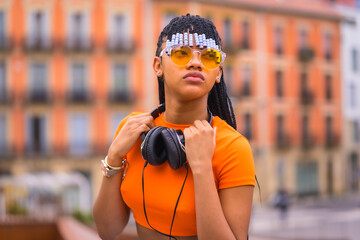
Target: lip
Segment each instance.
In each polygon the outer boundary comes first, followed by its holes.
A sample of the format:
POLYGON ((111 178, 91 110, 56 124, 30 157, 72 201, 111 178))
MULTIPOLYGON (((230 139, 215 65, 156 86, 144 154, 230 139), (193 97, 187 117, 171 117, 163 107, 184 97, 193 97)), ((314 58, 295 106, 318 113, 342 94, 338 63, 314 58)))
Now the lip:
POLYGON ((201 73, 197 72, 191 72, 184 75, 183 79, 188 81, 195 82, 204 82, 205 78, 204 77, 201 73))

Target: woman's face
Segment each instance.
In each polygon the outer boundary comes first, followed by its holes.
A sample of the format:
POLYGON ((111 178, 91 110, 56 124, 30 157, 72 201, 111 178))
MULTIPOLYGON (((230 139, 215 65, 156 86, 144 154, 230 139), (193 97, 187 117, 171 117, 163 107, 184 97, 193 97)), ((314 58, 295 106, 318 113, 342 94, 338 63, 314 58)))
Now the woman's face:
MULTIPOLYGON (((207 98, 208 94, 217 80, 217 77, 219 80, 222 72, 222 67, 211 70, 205 68, 201 63, 199 52, 193 52, 192 60, 184 66, 177 66, 165 52, 160 60, 159 56, 154 58, 154 69, 156 74, 164 77, 164 83, 166 99, 170 97, 174 97, 181 101, 189 101, 205 97, 207 98)), ((201 49, 197 47, 192 47, 193 50, 201 51, 201 49)), ((164 49, 166 43, 163 43, 162 49, 164 49)))

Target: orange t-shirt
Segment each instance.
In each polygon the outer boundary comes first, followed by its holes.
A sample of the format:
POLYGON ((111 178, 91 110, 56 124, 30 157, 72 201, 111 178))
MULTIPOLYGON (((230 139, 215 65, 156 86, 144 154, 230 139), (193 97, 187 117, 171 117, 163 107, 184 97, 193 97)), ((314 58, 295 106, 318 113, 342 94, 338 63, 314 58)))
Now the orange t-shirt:
MULTIPOLYGON (((250 185, 255 186, 255 172, 252 152, 248 140, 235 130, 223 120, 214 115, 212 122, 212 127, 217 127, 216 142, 216 147, 212 161, 214 179, 217 189, 221 189, 245 185, 250 185)), ((186 170, 184 166, 178 170, 173 170, 166 161, 163 165, 157 166, 147 165, 144 174, 146 212, 150 225, 157 230, 166 234, 169 234, 172 219, 176 202, 186 175, 186 170)), ((151 229, 146 220, 143 207, 142 182, 142 173, 145 162, 140 153, 141 137, 127 154, 127 160, 129 164, 125 177, 121 185, 121 194, 127 206, 132 210, 136 222, 145 227, 151 229)), ((172 235, 177 236, 190 236, 197 235, 195 208, 195 202, 193 176, 189 166, 189 173, 181 196, 178 205, 172 231, 172 235)), ((162 113, 155 121, 154 125, 183 130, 191 125, 179 125, 166 122, 162 113)), ((119 124, 116 134, 116 136, 125 123, 128 117, 119 124)), ((133 112, 130 116, 140 114, 133 112)))

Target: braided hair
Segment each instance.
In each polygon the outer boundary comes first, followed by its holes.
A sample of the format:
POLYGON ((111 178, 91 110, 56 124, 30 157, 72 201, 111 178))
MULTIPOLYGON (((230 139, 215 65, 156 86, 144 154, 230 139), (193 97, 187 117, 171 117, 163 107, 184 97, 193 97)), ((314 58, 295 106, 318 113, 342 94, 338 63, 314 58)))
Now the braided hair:
MULTIPOLYGON (((163 30, 160 35, 158 39, 156 52, 156 56, 159 56, 162 49, 162 45, 165 39, 170 37, 174 34, 181 32, 187 32, 192 33, 205 34, 206 38, 210 38, 214 39, 217 45, 221 47, 221 39, 213 23, 209 20, 201 17, 197 15, 192 15, 188 14, 186 15, 173 18, 167 26, 163 30)), ((224 80, 224 75, 222 72, 221 78, 219 83, 215 83, 208 96, 208 107, 214 116, 218 116, 225 121, 236 130, 236 122, 234 113, 231 101, 228 95, 226 87, 224 80)), ((164 81, 163 76, 158 77, 158 81, 159 99, 160 104, 165 103, 164 81)))

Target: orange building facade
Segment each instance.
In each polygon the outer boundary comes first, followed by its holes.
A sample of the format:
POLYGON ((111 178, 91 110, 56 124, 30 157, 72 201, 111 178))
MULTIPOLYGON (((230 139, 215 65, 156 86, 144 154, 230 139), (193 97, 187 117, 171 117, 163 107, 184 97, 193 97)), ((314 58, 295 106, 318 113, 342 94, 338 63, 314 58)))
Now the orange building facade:
POLYGON ((326 3, 314 2, 310 8, 304 1, 292 1, 286 5, 274 0, 262 1, 231 0, 221 1, 102 0, 12 0, 0 2, 0 31, 4 31, 5 46, 0 51, 0 60, 3 64, 5 97, 0 98, 0 130, 5 129, 0 165, 1 174, 18 175, 27 172, 64 172, 79 171, 87 176, 93 187, 92 198, 96 195, 101 181, 100 161, 105 155, 119 121, 130 112, 136 110, 148 110, 157 105, 157 84, 152 68, 152 61, 158 36, 162 28, 172 17, 188 13, 197 14, 213 20, 222 38, 227 58, 224 66, 225 80, 232 98, 238 124, 238 131, 249 138, 253 149, 257 175, 260 183, 262 195, 266 198, 280 188, 284 188, 296 196, 344 194, 346 187, 341 147, 342 115, 341 109, 340 40, 339 24, 341 19, 326 3))

